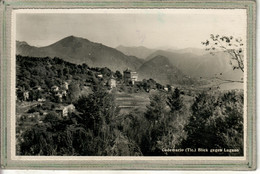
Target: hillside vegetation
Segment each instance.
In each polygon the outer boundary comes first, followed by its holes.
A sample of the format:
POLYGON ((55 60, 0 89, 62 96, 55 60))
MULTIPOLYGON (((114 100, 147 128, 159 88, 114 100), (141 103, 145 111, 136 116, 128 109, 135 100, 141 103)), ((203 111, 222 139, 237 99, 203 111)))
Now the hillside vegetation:
POLYGON ((209 90, 199 91, 189 94, 185 90, 168 86, 167 90, 159 83, 152 79, 146 79, 135 85, 125 84, 122 79, 122 74, 118 71, 114 72, 108 68, 98 68, 90 67, 86 64, 75 64, 56 58, 23 57, 18 55, 16 60, 17 68, 17 103, 18 111, 16 121, 17 155, 22 155, 99 156, 162 156, 205 155, 216 156, 220 155, 237 156, 243 156, 243 91, 229 91, 209 90), (134 107, 124 112, 120 112, 120 98, 139 98, 133 95, 139 96, 147 105, 140 107, 134 107), (62 88, 63 82, 68 82, 67 95, 61 100, 56 99, 53 90, 53 85, 62 88), (63 106, 72 104, 76 107, 74 111, 69 112, 67 116, 62 116, 55 112, 56 106, 63 106), (113 75, 119 85, 112 89, 106 84, 113 75), (18 94, 18 89, 22 93, 30 90, 30 96, 24 102, 23 95, 18 94), (222 153, 216 153, 211 149, 221 149, 222 153), (172 149, 184 149, 180 154, 172 149), (207 149, 201 153, 198 148, 207 149))

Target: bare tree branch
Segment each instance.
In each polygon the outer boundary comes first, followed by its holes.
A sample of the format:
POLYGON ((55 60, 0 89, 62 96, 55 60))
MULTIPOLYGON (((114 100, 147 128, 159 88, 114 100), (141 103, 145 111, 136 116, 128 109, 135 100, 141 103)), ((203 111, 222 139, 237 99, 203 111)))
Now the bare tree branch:
POLYGON ((244 65, 243 61, 244 61, 243 57, 243 53, 242 49, 243 45, 242 41, 243 40, 238 38, 234 39, 233 36, 227 37, 229 36, 224 36, 220 37, 219 35, 215 35, 211 34, 210 37, 210 38, 212 41, 207 40, 204 42, 201 43, 207 47, 206 50, 208 51, 212 51, 209 53, 214 54, 217 48, 218 48, 228 53, 231 57, 231 59, 236 61, 237 63, 237 65, 233 65, 231 61, 231 65, 232 65, 234 70, 236 69, 240 69, 243 73, 244 71, 244 65))

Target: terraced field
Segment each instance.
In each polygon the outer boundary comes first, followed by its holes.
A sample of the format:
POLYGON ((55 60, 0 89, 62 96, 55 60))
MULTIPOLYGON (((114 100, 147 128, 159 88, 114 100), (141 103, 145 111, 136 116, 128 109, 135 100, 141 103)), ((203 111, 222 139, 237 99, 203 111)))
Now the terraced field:
POLYGON ((129 94, 121 92, 118 92, 115 94, 116 98, 116 103, 119 107, 120 108, 122 113, 126 113, 133 109, 138 108, 142 110, 144 110, 146 109, 146 105, 148 105, 150 101, 149 98, 149 94, 147 93, 139 93, 129 94))

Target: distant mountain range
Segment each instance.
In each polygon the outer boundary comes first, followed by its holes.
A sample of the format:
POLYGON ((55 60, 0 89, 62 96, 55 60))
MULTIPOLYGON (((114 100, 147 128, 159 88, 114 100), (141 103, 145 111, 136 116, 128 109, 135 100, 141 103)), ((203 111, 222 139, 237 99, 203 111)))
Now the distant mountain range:
POLYGON ((159 55, 162 56, 167 57, 171 63, 172 64, 179 68, 183 73, 189 76, 199 78, 206 78, 215 77, 216 75, 224 79, 240 80, 242 75, 243 75, 241 71, 239 70, 233 70, 231 65, 229 64, 230 60, 230 56, 226 53, 222 52, 215 52, 214 56, 209 53, 207 51, 206 54, 197 55, 187 52, 189 53, 178 53, 167 51, 159 50, 150 55, 146 58, 146 60, 150 60, 159 55))
POLYGON ((157 81, 163 84, 189 84, 189 81, 193 78, 201 78, 214 77, 217 75, 225 79, 240 80, 242 74, 239 70, 233 71, 231 66, 229 64, 230 58, 228 54, 222 52, 218 52, 213 56, 201 49, 193 48, 189 48, 178 50, 156 50, 143 47, 128 47, 120 46, 115 49, 98 43, 92 42, 83 38, 73 36, 69 36, 48 46, 40 47, 31 46, 25 42, 16 41, 16 54, 18 55, 34 57, 52 57, 50 58, 58 57, 72 63, 79 64, 85 63, 91 67, 107 67, 114 71, 118 70, 122 72, 126 69, 129 68, 139 73, 139 80, 152 78, 157 81))
POLYGON ((52 57, 50 58, 58 57, 64 59, 64 60, 72 63, 79 64, 85 63, 92 67, 107 67, 114 71, 117 70, 122 71, 128 68, 135 70, 139 68, 143 63, 145 61, 134 56, 128 56, 113 48, 97 43, 92 42, 86 39, 73 36, 69 36, 55 43, 45 47, 36 47, 28 45, 26 42, 21 42, 17 41, 16 46, 16 54, 19 54, 23 56, 42 57, 52 57))
POLYGON ((119 45, 121 46, 116 47, 117 50, 127 55, 130 55, 135 56, 142 59, 146 59, 148 57, 153 53, 160 50, 161 51, 165 51, 174 53, 183 54, 187 53, 191 54, 195 56, 200 56, 208 53, 203 49, 197 48, 193 48, 173 49, 151 49, 143 46, 135 47, 130 47, 119 45))
MULTIPOLYGON (((115 49, 119 50, 125 54, 134 56, 139 57, 148 61, 156 57, 157 56, 161 56, 165 57, 169 60, 171 65, 173 65, 186 75, 189 76, 199 78, 204 77, 202 78, 214 77, 221 74, 221 78, 228 79, 240 80, 243 73, 238 70, 233 71, 229 63, 231 57, 227 53, 221 52, 217 52, 213 55, 203 49, 195 48, 171 49, 164 50, 160 50, 150 49, 142 46, 138 47, 130 47, 120 46, 115 49)), ((143 71, 138 70, 141 72, 143 71)))
POLYGON ((137 71, 141 79, 150 79, 148 78, 156 79, 156 81, 162 84, 190 84, 193 82, 183 74, 181 70, 180 70, 170 62, 168 58, 160 55, 158 55, 147 61, 137 70, 139 71, 137 71))
POLYGON ((204 50, 206 49, 194 48, 184 48, 182 49, 169 49, 165 51, 168 51, 173 52, 181 54, 188 53, 199 56, 206 54, 208 53, 204 50))
POLYGON ((116 47, 117 50, 127 55, 135 56, 142 59, 145 59, 154 52, 158 50, 154 49, 150 49, 143 46, 135 47, 128 47, 120 45, 121 46, 116 47))

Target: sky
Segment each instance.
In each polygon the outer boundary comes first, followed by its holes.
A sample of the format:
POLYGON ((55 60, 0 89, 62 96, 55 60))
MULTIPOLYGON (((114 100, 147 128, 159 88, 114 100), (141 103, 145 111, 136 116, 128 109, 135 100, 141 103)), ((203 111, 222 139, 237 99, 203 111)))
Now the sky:
POLYGON ((29 44, 35 46, 46 46, 56 42, 61 39, 71 35, 85 38, 91 41, 100 43, 114 48, 120 45, 129 46, 144 46, 148 48, 162 48, 166 49, 187 48, 191 47, 198 48, 203 48, 201 42, 209 38, 210 34, 215 34, 240 37, 244 40, 246 39, 246 9, 155 9, 94 9, 72 10, 59 10, 16 10, 15 15, 14 22, 16 26, 15 31, 16 40, 21 41, 25 41, 29 44))

